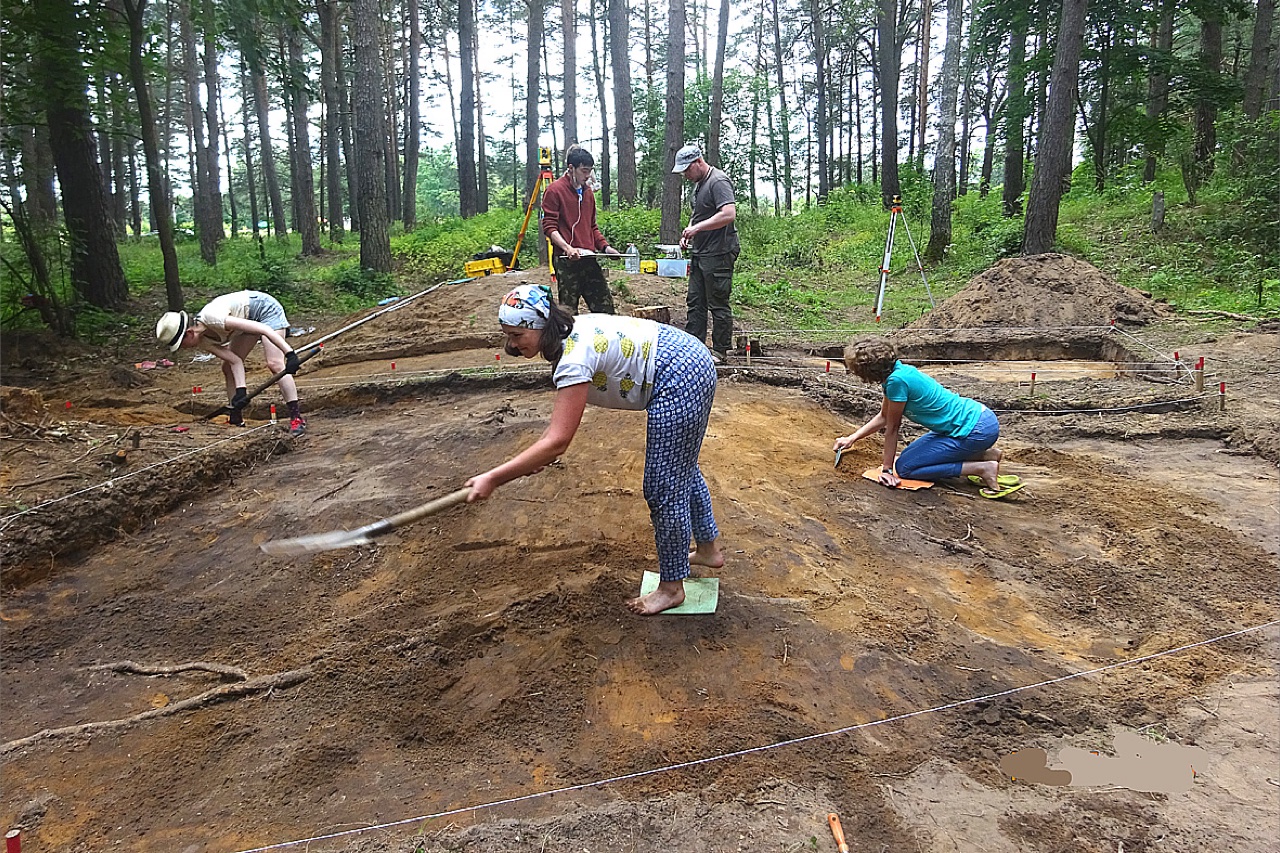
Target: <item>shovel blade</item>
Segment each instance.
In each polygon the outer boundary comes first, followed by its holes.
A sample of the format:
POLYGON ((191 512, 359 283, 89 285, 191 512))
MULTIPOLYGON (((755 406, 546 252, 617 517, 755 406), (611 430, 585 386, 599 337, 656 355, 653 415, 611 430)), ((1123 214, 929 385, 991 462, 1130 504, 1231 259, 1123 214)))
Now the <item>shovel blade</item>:
POLYGON ((274 556, 293 556, 359 546, 370 543, 373 539, 361 529, 354 531, 333 531, 288 539, 275 540, 262 543, 260 549, 267 554, 274 556))

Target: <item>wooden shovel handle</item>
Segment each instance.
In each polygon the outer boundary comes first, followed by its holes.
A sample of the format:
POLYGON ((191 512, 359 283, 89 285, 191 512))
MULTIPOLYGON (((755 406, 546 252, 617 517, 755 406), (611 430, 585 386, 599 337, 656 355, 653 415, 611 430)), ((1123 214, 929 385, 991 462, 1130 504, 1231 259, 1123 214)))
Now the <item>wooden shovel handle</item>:
POLYGON ((470 496, 471 487, 464 487, 427 503, 385 519, 379 524, 385 524, 390 529, 398 528, 422 519, 464 502, 470 496))
POLYGON ((849 853, 849 848, 844 836, 840 820, 836 813, 829 813, 827 819, 834 838, 838 846, 840 853, 849 853))

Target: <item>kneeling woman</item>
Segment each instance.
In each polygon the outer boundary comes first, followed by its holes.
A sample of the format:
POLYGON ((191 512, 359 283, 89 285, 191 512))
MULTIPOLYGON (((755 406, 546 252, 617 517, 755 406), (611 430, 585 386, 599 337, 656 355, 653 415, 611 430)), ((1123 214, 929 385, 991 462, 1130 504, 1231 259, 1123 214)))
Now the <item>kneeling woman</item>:
POLYGON ((654 527, 661 583, 654 592, 627 602, 630 610, 643 616, 658 613, 684 602, 684 579, 690 575, 690 563, 718 569, 724 563, 709 493, 697 463, 716 388, 716 372, 709 351, 693 337, 671 326, 639 318, 594 314, 571 317, 551 301, 549 288, 524 284, 508 293, 499 308, 499 322, 506 337, 505 352, 530 358, 541 356, 554 365, 553 380, 557 390, 550 425, 536 442, 510 460, 467 481, 472 490, 469 502, 488 498, 498 486, 536 472, 563 454, 571 444, 588 403, 608 408, 647 411, 648 419, 643 489, 654 527))
POLYGON ((893 345, 883 338, 871 337, 855 340, 845 350, 845 367, 865 383, 882 385, 884 395, 880 412, 859 430, 835 440, 834 449, 840 451, 881 430, 885 433, 880 482, 887 486, 898 486, 901 477, 931 481, 965 475, 982 482, 984 497, 1002 497, 1018 485, 1016 478, 999 476, 1001 452, 995 448, 1000 426, 994 413, 982 404, 949 391, 931 377, 900 361, 893 345), (900 427, 904 416, 931 431, 912 442, 895 461, 900 427))

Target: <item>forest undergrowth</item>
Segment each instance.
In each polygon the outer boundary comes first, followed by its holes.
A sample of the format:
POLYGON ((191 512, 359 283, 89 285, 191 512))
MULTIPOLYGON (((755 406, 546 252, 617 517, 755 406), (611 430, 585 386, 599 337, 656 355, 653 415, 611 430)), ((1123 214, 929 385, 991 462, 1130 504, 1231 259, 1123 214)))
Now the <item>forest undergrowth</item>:
MULTIPOLYGON (((1250 196, 1252 189, 1224 176, 1202 187, 1192 202, 1176 170, 1167 170, 1147 185, 1138 174, 1122 174, 1102 193, 1088 186, 1088 175, 1078 173, 1059 210, 1058 249, 1087 260, 1127 284, 1183 309, 1209 309, 1265 318, 1280 316, 1280 251, 1267 234, 1276 214, 1250 196), (1160 231, 1153 231, 1152 208, 1156 192, 1163 192, 1166 213, 1160 231)), ((738 224, 743 245, 734 280, 734 302, 750 311, 759 325, 818 330, 850 330, 871 324, 890 220, 874 187, 865 184, 838 189, 824 202, 787 217, 773 215, 771 203, 739 204, 738 224)), ((342 314, 461 275, 464 262, 494 246, 513 249, 525 211, 504 207, 466 220, 450 216, 391 237, 397 272, 389 277, 360 269, 358 235, 348 233, 342 243, 328 243, 321 257, 302 258, 297 237, 255 239, 243 232, 222 244, 216 267, 202 263, 197 242, 189 238, 177 245, 185 297, 193 304, 231 290, 249 288, 272 292, 292 313, 342 314)), ((904 325, 957 291, 999 259, 1019 253, 1023 219, 1003 216, 999 187, 984 196, 972 191, 953 202, 953 242, 943 262, 920 270, 913 247, 922 253, 929 236, 929 184, 916 172, 903 186, 904 214, 895 234, 884 313, 891 325, 904 325)), ((110 314, 81 304, 76 315, 76 335, 88 343, 122 334, 149 336, 153 309, 164 301, 162 258, 155 238, 121 243, 121 258, 139 316, 110 314)), ((660 215, 654 208, 601 209, 598 224, 614 246, 636 243, 643 258, 658 257, 660 215)), ((23 302, 21 248, 5 241, 0 321, 4 330, 39 325, 39 315, 23 302)), ((531 224, 520 255, 523 266, 537 265, 535 222, 531 224)), ((67 290, 65 269, 53 269, 67 290)))

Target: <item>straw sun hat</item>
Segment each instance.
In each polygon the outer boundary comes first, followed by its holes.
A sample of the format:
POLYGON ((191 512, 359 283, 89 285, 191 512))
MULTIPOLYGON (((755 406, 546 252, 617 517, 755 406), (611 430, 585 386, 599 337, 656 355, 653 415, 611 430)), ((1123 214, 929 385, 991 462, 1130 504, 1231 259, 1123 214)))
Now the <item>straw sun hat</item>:
POLYGON ((156 326, 156 335, 158 340, 172 351, 176 351, 181 345, 185 333, 189 324, 188 314, 184 311, 174 312, 170 311, 162 315, 156 326))

